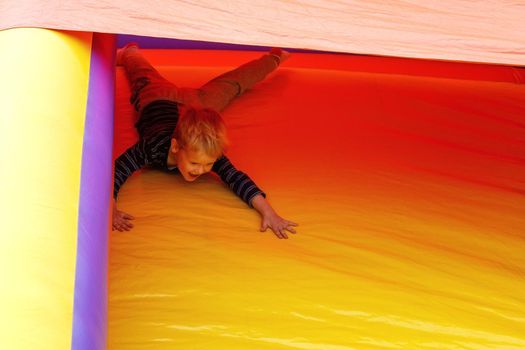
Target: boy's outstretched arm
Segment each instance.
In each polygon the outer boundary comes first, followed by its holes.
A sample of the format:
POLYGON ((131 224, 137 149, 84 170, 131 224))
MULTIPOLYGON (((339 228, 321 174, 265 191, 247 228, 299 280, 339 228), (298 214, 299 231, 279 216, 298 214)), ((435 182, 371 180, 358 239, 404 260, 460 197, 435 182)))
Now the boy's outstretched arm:
POLYGON ((298 226, 298 224, 280 217, 275 211, 264 197, 260 193, 253 198, 251 203, 254 208, 259 212, 262 218, 260 232, 265 232, 269 228, 273 231, 278 238, 283 239, 281 238, 287 239, 288 237, 285 231, 288 231, 294 234, 297 233, 293 227, 298 226))
POLYGON ((120 188, 127 179, 132 173, 141 168, 148 163, 145 149, 147 147, 146 142, 142 140, 131 147, 125 152, 118 157, 115 161, 114 188, 113 199, 114 197, 112 216, 112 230, 124 231, 128 231, 132 229, 133 225, 130 220, 135 218, 131 215, 117 209, 117 198, 120 188))
POLYGON ((287 230, 293 233, 296 233, 292 226, 299 226, 296 223, 286 220, 279 216, 266 200, 264 192, 244 173, 236 169, 226 156, 223 156, 217 160, 213 166, 212 171, 216 173, 226 185, 228 185, 233 192, 247 204, 257 210, 260 214, 262 218, 261 227, 261 231, 266 231, 268 227, 275 233, 278 238, 288 238, 285 231, 287 230))

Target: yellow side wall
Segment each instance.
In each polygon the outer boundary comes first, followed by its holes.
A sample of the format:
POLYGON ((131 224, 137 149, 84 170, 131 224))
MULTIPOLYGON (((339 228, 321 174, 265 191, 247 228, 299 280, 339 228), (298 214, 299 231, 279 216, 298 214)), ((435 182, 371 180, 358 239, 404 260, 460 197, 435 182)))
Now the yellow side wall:
POLYGON ((67 349, 71 347, 71 334, 73 311, 73 303, 81 158, 90 61, 92 33, 59 32, 41 29, 14 29, 0 32, 0 264, 0 349, 67 349))

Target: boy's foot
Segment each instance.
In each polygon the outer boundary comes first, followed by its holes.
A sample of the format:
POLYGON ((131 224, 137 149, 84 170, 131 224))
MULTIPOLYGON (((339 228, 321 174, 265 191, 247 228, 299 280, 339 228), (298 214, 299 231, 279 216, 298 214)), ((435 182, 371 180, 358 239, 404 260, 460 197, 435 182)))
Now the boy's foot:
POLYGON ((134 42, 130 42, 123 47, 117 50, 116 61, 116 65, 118 66, 122 66, 123 64, 123 56, 126 50, 131 49, 139 49, 139 48, 138 44, 134 42))
POLYGON ((269 53, 271 55, 275 57, 277 61, 278 65, 282 63, 289 58, 290 54, 291 53, 287 51, 280 48, 272 48, 269 53))

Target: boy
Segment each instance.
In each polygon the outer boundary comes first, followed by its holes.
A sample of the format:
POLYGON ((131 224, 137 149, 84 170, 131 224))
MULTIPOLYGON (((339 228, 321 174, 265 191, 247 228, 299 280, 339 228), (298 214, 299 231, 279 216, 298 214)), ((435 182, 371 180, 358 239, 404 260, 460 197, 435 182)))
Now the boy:
POLYGON ((128 231, 133 227, 132 216, 117 209, 116 200, 120 187, 133 172, 145 166, 151 166, 174 172, 179 172, 187 182, 192 182, 203 174, 213 171, 244 201, 259 212, 262 218, 260 230, 264 232, 269 227, 278 238, 288 238, 286 231, 296 233, 293 227, 298 224, 281 218, 265 199, 265 195, 247 175, 235 168, 223 153, 227 146, 226 129, 223 121, 218 112, 225 108, 231 101, 275 69, 290 55, 282 49, 273 49, 267 54, 256 60, 247 63, 210 81, 199 89, 179 88, 166 80, 149 64, 141 54, 136 44, 129 44, 117 52, 117 65, 124 66, 131 88, 131 101, 139 115, 136 125, 140 138, 138 142, 116 159, 115 167, 113 219, 113 230, 128 231))

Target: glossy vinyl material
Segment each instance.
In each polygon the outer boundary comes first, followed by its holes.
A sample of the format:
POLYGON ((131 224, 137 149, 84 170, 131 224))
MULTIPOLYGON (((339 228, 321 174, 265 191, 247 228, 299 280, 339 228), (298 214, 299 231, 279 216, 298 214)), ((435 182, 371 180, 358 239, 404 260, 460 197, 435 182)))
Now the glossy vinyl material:
MULTIPOLYGON (((0 349, 13 350, 37 349, 52 350, 71 348, 76 274, 75 268, 79 251, 84 248, 77 243, 78 231, 83 145, 85 127, 93 33, 61 32, 35 28, 26 28, 0 31, 0 198, 0 349)), ((102 312, 100 307, 92 313, 102 312)), ((91 291, 98 286, 91 285, 91 291)))
MULTIPOLYGON (((525 183, 525 89, 513 68, 446 63, 347 56, 296 54, 271 76, 234 102, 223 112, 233 144, 227 154, 237 167, 250 175, 268 193, 268 199, 281 216, 300 223, 297 234, 280 241, 271 232, 259 233, 260 217, 211 174, 187 184, 181 177, 147 169, 131 177, 121 190, 118 206, 136 217, 134 230, 110 234, 108 349, 313 349, 318 350, 385 349, 525 349, 525 183), (471 77, 462 74, 473 69, 471 77)), ((260 54, 247 52, 167 51, 153 50, 146 53, 164 75, 181 86, 199 86, 216 75, 260 54)), ((115 156, 136 141, 127 82, 120 67, 117 72, 115 156)))
POLYGON ((115 37, 109 34, 94 33, 92 43, 89 82, 82 150, 78 223, 78 231, 75 282, 75 295, 72 330, 71 350, 101 350, 106 348, 107 338, 107 278, 109 230, 112 201, 113 174, 112 169, 113 121, 115 81, 114 69, 115 37))

